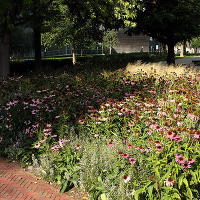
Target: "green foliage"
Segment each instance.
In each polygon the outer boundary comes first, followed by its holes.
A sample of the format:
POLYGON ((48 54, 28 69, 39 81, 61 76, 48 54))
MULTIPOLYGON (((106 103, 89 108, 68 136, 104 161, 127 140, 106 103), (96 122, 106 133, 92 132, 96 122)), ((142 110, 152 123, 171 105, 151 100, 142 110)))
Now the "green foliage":
MULTIPOLYGON (((39 176, 49 181, 57 182, 60 186, 60 192, 64 192, 75 186, 85 189, 89 193, 90 199, 123 199, 127 200, 136 199, 140 200, 147 199, 199 199, 200 171, 200 154, 198 150, 200 146, 199 141, 200 137, 199 122, 200 102, 199 95, 200 84, 199 73, 191 77, 186 70, 182 75, 171 74, 160 77, 155 71, 148 74, 140 70, 133 74, 127 73, 122 69, 114 70, 107 70, 99 68, 92 68, 86 65, 81 67, 74 74, 66 73, 37 74, 37 76, 12 77, 0 82, 1 93, 0 100, 0 155, 19 160, 39 176)), ((103 59, 109 59, 105 55, 103 59)))
POLYGON ((192 38, 191 43, 192 47, 195 48, 199 48, 200 46, 200 38, 198 37, 194 38, 192 38))
POLYGON ((190 39, 199 35, 200 31, 199 27, 200 23, 200 15, 199 11, 200 7, 200 2, 197 0, 196 1, 192 0, 187 1, 183 0, 168 0, 170 1, 162 0, 145 0, 143 1, 121 1, 121 6, 118 11, 119 15, 123 19, 130 22, 128 25, 129 29, 129 33, 142 33, 150 36, 154 38, 158 41, 164 44, 168 44, 168 64, 174 63, 174 54, 173 50, 176 43, 186 40, 190 39), (130 24, 134 22, 136 24, 130 24), (121 16, 120 14, 121 10, 121 16))
POLYGON ((111 30, 109 31, 104 32, 103 41, 103 45, 108 48, 110 48, 110 53, 111 55, 111 51, 113 46, 117 46, 119 43, 116 31, 111 30))

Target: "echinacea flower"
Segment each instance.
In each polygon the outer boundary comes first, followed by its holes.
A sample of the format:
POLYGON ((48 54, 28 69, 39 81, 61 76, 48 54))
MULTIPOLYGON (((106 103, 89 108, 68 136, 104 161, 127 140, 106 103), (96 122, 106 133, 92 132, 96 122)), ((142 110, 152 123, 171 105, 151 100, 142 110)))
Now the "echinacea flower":
POLYGON ((130 176, 125 175, 122 177, 125 183, 128 183, 130 180, 130 176))
POLYGON ((131 157, 130 159, 129 157, 129 163, 134 164, 136 163, 136 160, 135 159, 131 157))
POLYGON ((195 162, 196 161, 191 158, 188 158, 188 163, 191 164, 195 162))
POLYGON ((114 146, 114 142, 112 141, 111 140, 108 144, 108 146, 114 146))
POLYGON ((157 146, 157 150, 159 151, 163 150, 163 146, 159 146, 161 145, 157 146))
POLYGON ((78 119, 78 123, 82 125, 83 123, 84 125, 84 121, 80 119, 79 121, 78 119))
POLYGON ((129 154, 125 153, 123 153, 122 156, 124 158, 128 158, 129 156, 129 154))
POLYGON ((172 177, 168 177, 164 182, 166 183, 166 186, 173 186, 174 182, 173 178, 172 177))
POLYGON ((177 156, 177 157, 176 161, 180 164, 185 162, 185 160, 183 156, 181 155, 177 156))
POLYGON ((1 136, 0 139, 0 144, 2 142, 3 138, 1 136))
POLYGON ((155 146, 160 146, 160 142, 159 141, 155 141, 155 146))
POLYGON ((76 150, 81 149, 82 146, 80 144, 76 144, 78 145, 75 145, 75 148, 76 150))
POLYGON ((55 151, 58 151, 61 147, 58 145, 56 145, 51 148, 51 149, 55 151))
POLYGON ((34 147, 37 149, 39 148, 41 144, 39 143, 37 143, 37 145, 36 143, 34 147))
POLYGON ((188 161, 184 161, 186 162, 182 163, 182 167, 185 168, 191 168, 191 166, 189 162, 188 161))

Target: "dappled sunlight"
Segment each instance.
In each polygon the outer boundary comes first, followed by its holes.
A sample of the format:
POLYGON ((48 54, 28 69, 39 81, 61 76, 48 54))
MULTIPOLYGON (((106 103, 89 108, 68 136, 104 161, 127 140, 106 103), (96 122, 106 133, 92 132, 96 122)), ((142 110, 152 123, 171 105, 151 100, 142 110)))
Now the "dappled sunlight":
POLYGON ((176 73, 178 75, 186 74, 195 76, 194 75, 200 72, 200 68, 198 67, 180 65, 172 66, 174 65, 167 66, 169 65, 162 64, 162 62, 158 63, 143 63, 140 61, 138 61, 134 63, 129 63, 126 68, 126 71, 132 73, 130 74, 134 74, 141 71, 146 73, 149 75, 159 76, 163 76, 172 74, 176 73))

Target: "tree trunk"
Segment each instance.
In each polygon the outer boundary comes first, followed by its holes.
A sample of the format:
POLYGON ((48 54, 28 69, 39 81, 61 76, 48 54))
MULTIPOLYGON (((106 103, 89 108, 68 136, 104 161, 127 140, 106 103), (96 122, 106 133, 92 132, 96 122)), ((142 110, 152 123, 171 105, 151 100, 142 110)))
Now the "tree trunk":
POLYGON ((76 59, 75 52, 74 48, 72 48, 72 61, 74 66, 76 63, 76 59))
POLYGON ((11 33, 8 32, 4 33, 4 34, 2 38, 0 38, 0 78, 4 79, 6 77, 10 74, 9 57, 10 41, 10 34, 11 33))
POLYGON ((36 27, 38 28, 34 28, 34 39, 35 55, 35 67, 36 71, 39 71, 41 68, 41 32, 40 28, 36 27))
POLYGON ((168 45, 168 49, 167 62, 168 65, 175 65, 175 57, 174 48, 175 44, 171 43, 168 43, 170 44, 166 44, 168 45))
POLYGON ((184 57, 184 44, 181 44, 181 48, 180 57, 184 57))
POLYGON ((112 47, 111 44, 109 50, 110 48, 109 52, 110 50, 110 56, 112 53, 112 47))

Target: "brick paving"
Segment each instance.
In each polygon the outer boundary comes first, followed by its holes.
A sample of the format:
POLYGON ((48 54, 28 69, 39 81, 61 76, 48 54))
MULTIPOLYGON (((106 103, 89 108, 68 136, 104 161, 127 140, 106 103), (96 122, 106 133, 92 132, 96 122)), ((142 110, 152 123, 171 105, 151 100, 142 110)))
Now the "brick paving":
POLYGON ((44 181, 43 180, 39 180, 34 176, 30 173, 26 172, 16 164, 15 163, 7 162, 2 158, 0 158, 0 200, 76 200, 66 195, 68 194, 60 194, 58 189, 55 188, 44 181))

